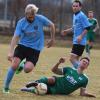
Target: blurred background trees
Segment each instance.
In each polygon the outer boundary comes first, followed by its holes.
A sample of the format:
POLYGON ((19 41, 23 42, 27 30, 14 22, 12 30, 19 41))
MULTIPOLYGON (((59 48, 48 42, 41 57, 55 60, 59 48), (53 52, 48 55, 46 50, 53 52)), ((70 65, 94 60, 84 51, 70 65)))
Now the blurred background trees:
MULTIPOLYGON (((73 14, 71 6, 73 0, 0 0, 0 34, 13 34, 14 28, 15 30, 16 23, 18 20, 24 16, 24 10, 26 5, 30 3, 34 3, 38 8, 39 6, 39 12, 37 12, 46 16, 54 22, 56 26, 56 30, 60 35, 60 31, 63 29, 71 27, 72 23, 72 14, 73 14)), ((93 10, 95 15, 95 18, 97 18, 100 26, 100 0, 79 0, 82 1, 83 5, 83 10, 87 15, 88 10, 93 10)), ((99 30, 97 33, 98 34, 100 34, 99 30)))

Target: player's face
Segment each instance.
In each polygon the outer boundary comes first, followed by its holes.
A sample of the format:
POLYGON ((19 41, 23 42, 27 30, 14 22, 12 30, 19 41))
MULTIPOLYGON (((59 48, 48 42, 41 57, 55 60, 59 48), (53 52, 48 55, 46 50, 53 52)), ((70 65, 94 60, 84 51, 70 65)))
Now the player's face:
POLYGON ((88 67, 89 63, 90 62, 86 59, 82 59, 80 62, 80 66, 82 69, 86 69, 88 67))
POLYGON ((72 6, 73 12, 75 13, 81 10, 81 6, 78 4, 80 3, 74 2, 72 6))
POLYGON ((33 22, 33 21, 35 17, 35 13, 34 15, 28 14, 26 14, 26 17, 29 22, 33 22))
POLYGON ((91 12, 89 12, 88 15, 89 18, 93 18, 93 13, 91 12))

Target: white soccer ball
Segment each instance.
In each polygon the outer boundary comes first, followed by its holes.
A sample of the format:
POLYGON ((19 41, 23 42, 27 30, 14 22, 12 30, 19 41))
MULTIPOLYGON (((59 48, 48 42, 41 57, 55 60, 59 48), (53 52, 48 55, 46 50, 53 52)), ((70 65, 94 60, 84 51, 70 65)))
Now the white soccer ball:
POLYGON ((47 93, 47 85, 43 83, 38 83, 37 87, 36 85, 36 89, 35 93, 41 95, 43 95, 47 93))

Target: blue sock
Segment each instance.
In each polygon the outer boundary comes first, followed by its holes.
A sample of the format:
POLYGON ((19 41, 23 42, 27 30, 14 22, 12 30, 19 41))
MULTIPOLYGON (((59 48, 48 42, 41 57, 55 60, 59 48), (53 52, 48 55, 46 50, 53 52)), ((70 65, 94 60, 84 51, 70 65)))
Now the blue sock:
POLYGON ((4 88, 9 88, 10 83, 13 77, 15 72, 12 68, 11 66, 8 70, 8 72, 5 79, 4 88))
POLYGON ((80 63, 78 62, 80 61, 76 61, 73 63, 73 67, 77 69, 80 63))

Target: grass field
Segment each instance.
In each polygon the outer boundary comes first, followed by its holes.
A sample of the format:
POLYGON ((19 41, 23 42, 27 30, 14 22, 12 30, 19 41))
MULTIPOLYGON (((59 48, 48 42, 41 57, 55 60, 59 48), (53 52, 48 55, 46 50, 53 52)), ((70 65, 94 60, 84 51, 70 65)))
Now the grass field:
MULTIPOLYGON (((71 48, 61 47, 60 46, 56 47, 49 48, 49 49, 45 47, 42 53, 41 53, 39 61, 36 68, 35 68, 34 72, 33 72, 26 74, 23 72, 17 75, 15 75, 11 85, 11 93, 9 94, 3 94, 2 91, 3 84, 4 78, 6 74, 7 70, 10 65, 10 62, 7 61, 8 45, 9 44, 0 44, 0 100, 56 100, 87 100, 100 100, 100 50, 92 50, 91 59, 91 63, 87 71, 86 72, 89 77, 89 84, 87 90, 92 93, 96 95, 96 98, 91 98, 83 97, 79 96, 79 90, 78 90, 71 94, 67 96, 65 95, 52 95, 38 96, 34 94, 22 92, 20 90, 21 86, 22 87, 28 82, 36 79, 41 77, 42 76, 50 76, 54 75, 51 71, 52 65, 53 65, 57 62, 60 57, 64 56, 68 56, 68 60, 69 59, 69 55, 71 48)), ((69 61, 65 61, 67 62, 64 64, 62 64, 62 66, 71 65, 69 61)), ((85 53, 84 54, 85 56, 85 53)))

